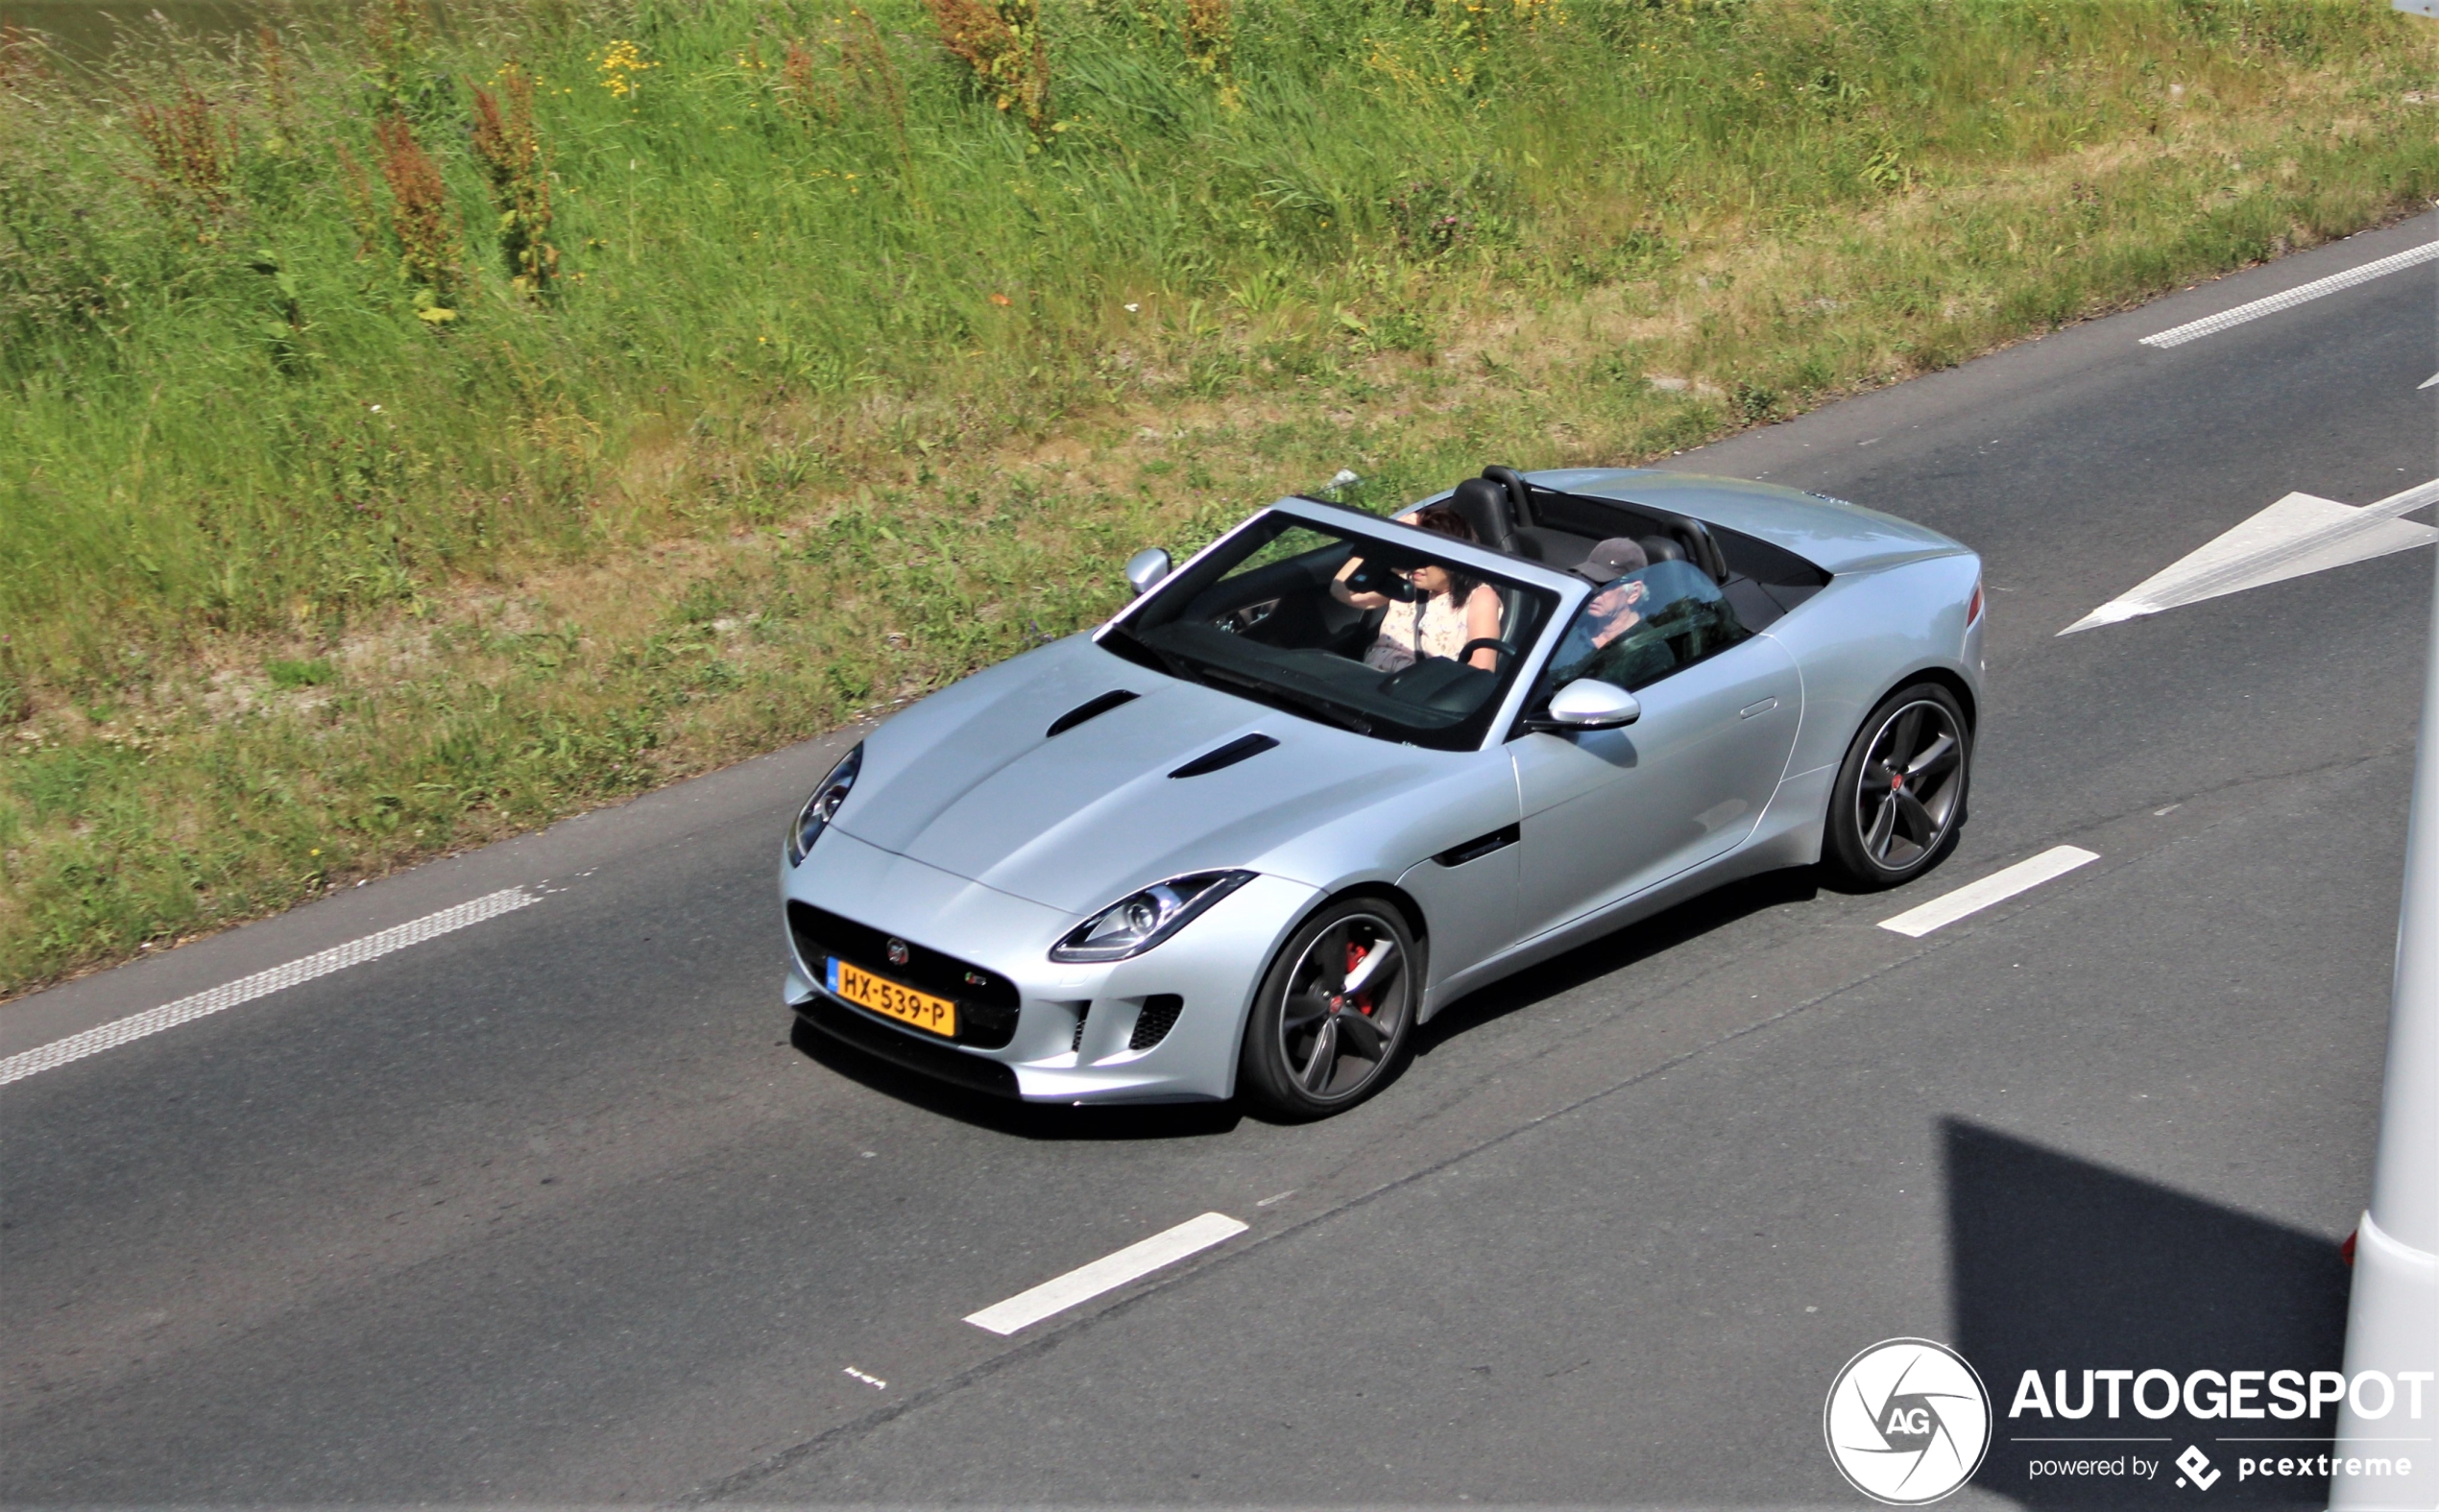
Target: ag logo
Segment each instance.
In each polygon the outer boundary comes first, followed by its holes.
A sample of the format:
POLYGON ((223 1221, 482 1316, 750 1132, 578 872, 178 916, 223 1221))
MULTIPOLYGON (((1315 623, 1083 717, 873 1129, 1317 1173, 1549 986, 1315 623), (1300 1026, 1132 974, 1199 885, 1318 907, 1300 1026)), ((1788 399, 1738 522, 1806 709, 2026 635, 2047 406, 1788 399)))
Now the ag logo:
POLYGON ((1884 1341, 1860 1353, 1842 1369, 1828 1393, 1823 1421, 1824 1437, 1833 1461, 1854 1488, 1876 1500, 1894 1505, 1920 1505, 1941 1500, 1963 1486, 1980 1466, 1992 1437, 1992 1415, 1986 1391, 1974 1368, 1954 1352, 1932 1341, 1906 1338, 1884 1341))

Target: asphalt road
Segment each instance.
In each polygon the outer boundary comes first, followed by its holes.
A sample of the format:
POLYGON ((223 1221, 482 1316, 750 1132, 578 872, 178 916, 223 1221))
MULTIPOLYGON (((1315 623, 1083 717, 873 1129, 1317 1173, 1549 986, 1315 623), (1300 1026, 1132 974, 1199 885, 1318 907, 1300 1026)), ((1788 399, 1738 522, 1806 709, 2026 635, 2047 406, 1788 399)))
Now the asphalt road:
MULTIPOLYGON (((1436 1020, 1403 1082, 1349 1116, 1293 1129, 1218 1110, 999 1109, 790 1039, 773 876, 780 830, 839 735, 0 1010, 5 1055, 507 886, 548 882, 535 905, 11 1085, 0 1102, 0 1498, 12 1502, 659 1501, 1857 1504, 1822 1447, 1823 1393, 1858 1349, 1901 1334, 1956 1344, 2005 1405, 2022 1369, 2333 1367, 2348 1276, 2336 1252, 2366 1196, 2432 560, 2414 551, 2061 639, 2055 632, 2291 490, 2361 505, 2439 473, 2433 268, 2427 264, 2162 352, 2137 338, 2432 239, 2427 216, 1680 458, 1681 468, 1792 482, 1921 519, 1984 552, 1993 616, 1972 824, 1945 865, 1901 894, 1853 898, 1790 873, 1732 888, 1479 995, 1436 1020), (975 1309, 1207 1211, 1246 1220, 1244 1236, 1009 1339, 958 1321, 975 1309), (2065 842, 2102 860, 1918 942, 1873 927, 1899 908, 2065 842)), ((2007 1418, 1966 1504, 2169 1501, 2168 1484, 2028 1479, 2038 1428, 2007 1418)), ((2162 1459, 2196 1442, 2224 1466, 2226 1423, 2131 1424, 2162 1459)), ((2212 1500, 2280 1495, 2227 1477, 2212 1500)))

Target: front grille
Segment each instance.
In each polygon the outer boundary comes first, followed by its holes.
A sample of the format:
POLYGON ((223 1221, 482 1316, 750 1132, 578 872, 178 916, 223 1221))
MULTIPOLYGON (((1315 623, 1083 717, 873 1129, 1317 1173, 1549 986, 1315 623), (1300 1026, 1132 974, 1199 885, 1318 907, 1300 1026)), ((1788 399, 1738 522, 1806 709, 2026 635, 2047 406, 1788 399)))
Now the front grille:
POLYGON ((906 1069, 992 1095, 1016 1098, 1020 1093, 1016 1071, 1003 1064, 961 1052, 940 1043, 928 1043, 888 1027, 825 996, 817 995, 795 1008, 803 1021, 826 1035, 906 1069))
POLYGON ((1148 996, 1144 1001, 1129 1040, 1129 1050, 1144 1050, 1158 1044, 1172 1028, 1182 1010, 1183 1000, 1180 995, 1165 994, 1148 996))
POLYGON ((881 976, 953 1000, 957 1006, 955 1043, 984 1049, 1003 1047, 1011 1042, 1018 1024, 1020 996, 1014 983, 953 956, 902 939, 909 953, 904 966, 889 961, 886 944, 895 937, 793 899, 786 905, 788 923, 805 966, 818 982, 824 974, 826 957, 834 956, 881 976))

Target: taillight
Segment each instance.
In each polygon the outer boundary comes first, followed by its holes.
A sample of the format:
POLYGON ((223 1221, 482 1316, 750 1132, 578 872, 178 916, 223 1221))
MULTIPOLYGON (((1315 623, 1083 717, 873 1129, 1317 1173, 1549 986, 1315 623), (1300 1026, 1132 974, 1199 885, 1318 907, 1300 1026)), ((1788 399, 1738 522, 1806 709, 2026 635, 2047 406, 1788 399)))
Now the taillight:
POLYGON ((1982 583, 1978 575, 1968 602, 1968 628, 1980 620, 1984 609, 1984 595, 1982 583))

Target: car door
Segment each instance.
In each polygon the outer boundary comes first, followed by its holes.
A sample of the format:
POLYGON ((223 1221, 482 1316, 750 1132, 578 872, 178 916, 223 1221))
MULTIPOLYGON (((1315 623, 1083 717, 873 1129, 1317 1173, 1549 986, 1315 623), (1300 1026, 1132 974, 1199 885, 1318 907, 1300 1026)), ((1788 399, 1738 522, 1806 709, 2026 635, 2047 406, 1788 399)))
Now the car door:
MULTIPOLYGON (((1561 647, 1529 708, 1579 676, 1600 677, 1634 691, 1643 710, 1634 725, 1611 731, 1527 733, 1509 742, 1520 799, 1518 924, 1527 939, 1609 906, 1727 852, 1751 833, 1785 769, 1801 713, 1801 682, 1794 659, 1776 640, 1745 632, 1714 584, 1685 564, 1663 562, 1648 569, 1639 621, 1630 633, 1578 656, 1561 647)), ((1585 640, 1581 623, 1570 635, 1578 646, 1585 640)))

